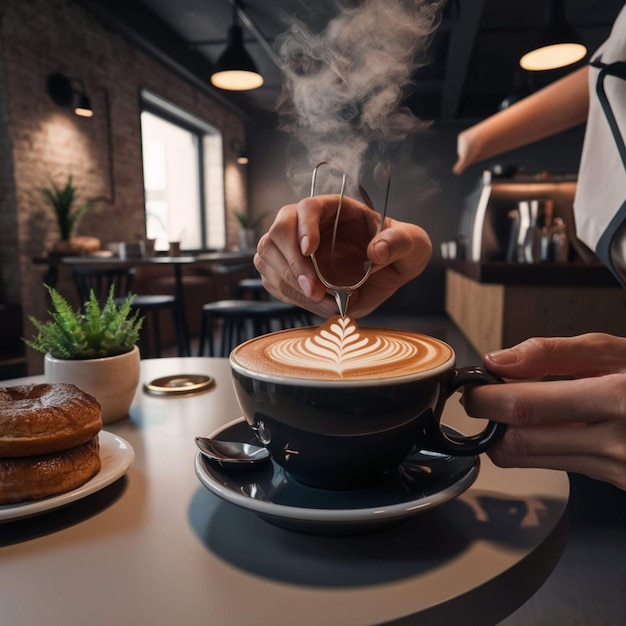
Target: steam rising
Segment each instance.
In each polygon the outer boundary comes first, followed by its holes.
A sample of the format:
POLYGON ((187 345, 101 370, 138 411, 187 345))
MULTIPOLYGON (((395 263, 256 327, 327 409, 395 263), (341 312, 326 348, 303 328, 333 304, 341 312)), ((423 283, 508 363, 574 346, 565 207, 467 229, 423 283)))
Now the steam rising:
MULTIPOLYGON (((426 62, 425 51, 440 20, 440 10, 444 0, 365 0, 357 6, 349 7, 329 22, 324 31, 315 33, 302 23, 292 18, 288 21, 291 28, 278 39, 278 52, 282 60, 285 77, 283 94, 278 106, 282 130, 294 132, 306 149, 308 162, 306 175, 310 176, 311 167, 322 161, 333 161, 344 169, 353 185, 360 180, 366 158, 379 160, 391 143, 400 141, 428 125, 401 104, 411 86, 413 72, 426 62)), ((301 171, 291 171, 292 182, 298 182, 293 178, 306 173, 301 171)))

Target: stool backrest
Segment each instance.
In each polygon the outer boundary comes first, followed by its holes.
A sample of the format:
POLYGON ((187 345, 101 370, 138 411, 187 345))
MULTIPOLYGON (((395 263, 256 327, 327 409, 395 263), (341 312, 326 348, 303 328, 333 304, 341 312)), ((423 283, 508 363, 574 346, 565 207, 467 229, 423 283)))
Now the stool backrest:
POLYGON ((112 285, 114 288, 114 296, 117 298, 126 297, 130 292, 136 269, 132 268, 75 268, 73 271, 73 277, 77 293, 82 306, 89 298, 92 289, 98 301, 102 304, 106 300, 112 285))

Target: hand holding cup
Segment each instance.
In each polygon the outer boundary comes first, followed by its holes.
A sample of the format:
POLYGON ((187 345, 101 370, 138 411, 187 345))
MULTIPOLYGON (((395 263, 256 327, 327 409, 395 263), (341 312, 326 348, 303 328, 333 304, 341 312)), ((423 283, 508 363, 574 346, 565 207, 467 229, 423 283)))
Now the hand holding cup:
POLYGON ((439 339, 406 331, 374 328, 360 329, 351 318, 334 317, 320 327, 296 328, 257 337, 235 348, 230 357, 231 372, 236 395, 245 417, 261 444, 269 449, 275 462, 303 483, 326 489, 351 489, 371 486, 388 478, 414 450, 424 450, 447 455, 476 455, 489 449, 502 435, 505 426, 492 420, 480 434, 469 437, 452 435, 441 427, 440 420, 447 398, 461 386, 499 383, 503 381, 478 367, 456 369, 453 349, 439 339))

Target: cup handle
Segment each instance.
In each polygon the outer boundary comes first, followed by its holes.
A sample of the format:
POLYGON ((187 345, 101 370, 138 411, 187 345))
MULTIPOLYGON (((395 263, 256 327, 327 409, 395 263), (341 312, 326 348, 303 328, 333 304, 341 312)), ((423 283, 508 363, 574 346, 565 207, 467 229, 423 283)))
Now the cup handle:
MULTIPOLYGON (((437 445, 438 451, 457 456, 469 456, 479 454, 486 451, 502 437, 506 429, 506 424, 490 420, 484 430, 475 435, 465 436, 447 431, 438 426, 439 434, 437 445)), ((479 366, 469 366, 455 369, 453 377, 448 384, 446 400, 459 388, 468 385, 503 384, 504 380, 498 376, 479 366)))

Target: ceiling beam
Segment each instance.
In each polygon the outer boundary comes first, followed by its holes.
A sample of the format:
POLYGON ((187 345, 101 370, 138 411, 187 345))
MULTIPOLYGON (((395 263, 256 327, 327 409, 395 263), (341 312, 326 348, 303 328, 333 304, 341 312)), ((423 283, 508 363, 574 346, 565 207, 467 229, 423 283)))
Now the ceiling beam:
POLYGON ((460 12, 458 17, 452 25, 450 33, 449 45, 446 63, 445 77, 442 100, 441 115, 441 123, 452 122, 457 118, 461 98, 466 79, 471 58, 478 31, 485 0, 466 0, 460 4, 460 12))
POLYGON ((211 85, 208 78, 213 70, 213 66, 207 58, 190 48, 188 43, 175 33, 172 29, 136 0, 72 0, 92 15, 163 65, 176 75, 246 120, 250 118, 250 112, 227 97, 222 92, 211 85))
POLYGON ((236 8, 238 17, 241 22, 255 38, 275 65, 281 70, 283 64, 269 41, 256 25, 245 10, 237 0, 228 0, 236 8))

